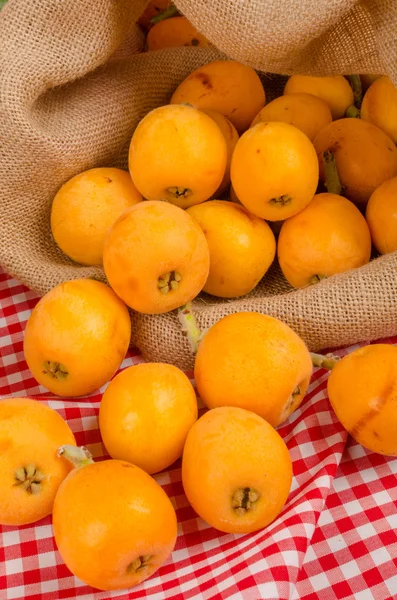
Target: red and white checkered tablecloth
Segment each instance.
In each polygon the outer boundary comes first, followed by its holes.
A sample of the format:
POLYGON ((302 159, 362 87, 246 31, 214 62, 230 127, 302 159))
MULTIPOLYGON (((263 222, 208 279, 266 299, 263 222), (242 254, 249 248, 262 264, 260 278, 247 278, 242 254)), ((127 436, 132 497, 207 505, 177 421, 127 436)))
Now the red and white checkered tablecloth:
MULTIPOLYGON (((327 375, 324 370, 316 369, 306 398, 301 407, 279 430, 287 444, 293 460, 294 478, 288 503, 279 518, 264 531, 242 536, 223 534, 213 529, 196 516, 183 493, 179 463, 155 477, 170 496, 176 510, 179 524, 179 536, 172 558, 149 580, 127 592, 99 592, 85 585, 71 574, 60 558, 53 539, 50 516, 32 526, 0 528, 0 600, 56 600, 74 598, 89 600, 149 598, 153 600, 173 599, 310 600, 391 600, 397 597, 397 459, 383 457, 365 450, 350 439, 335 418, 326 395, 327 375)), ((36 295, 0 270, 0 397, 29 395, 47 403, 65 417, 75 434, 78 444, 87 446, 96 458, 105 457, 97 422, 100 393, 75 401, 54 397, 36 383, 26 366, 23 354, 23 332, 26 321, 37 300, 36 295)), ((122 367, 142 361, 138 353, 131 350, 122 367)), ((386 341, 397 343, 397 339, 386 341)))

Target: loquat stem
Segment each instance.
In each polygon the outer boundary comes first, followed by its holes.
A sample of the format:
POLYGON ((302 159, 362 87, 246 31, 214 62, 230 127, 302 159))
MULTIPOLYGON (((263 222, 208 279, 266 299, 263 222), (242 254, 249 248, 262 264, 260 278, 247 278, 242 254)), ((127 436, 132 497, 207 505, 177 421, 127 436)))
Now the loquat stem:
POLYGON ((361 114, 360 115, 360 111, 355 105, 351 105, 346 111, 345 116, 351 118, 360 118, 361 114))
POLYGON ((78 447, 71 445, 67 444, 60 447, 57 453, 59 457, 63 457, 73 464, 74 468, 79 468, 89 464, 93 463, 92 455, 87 448, 83 447, 78 447))
POLYGON ((156 15, 150 20, 151 24, 155 24, 171 17, 173 17, 179 15, 179 12, 175 5, 171 4, 169 7, 157 15, 156 15))
POLYGON ((349 76, 349 81, 353 91, 354 99, 354 104, 357 109, 360 109, 362 101, 362 85, 360 76, 358 74, 354 74, 349 76))
POLYGON ((340 359, 340 357, 330 354, 324 355, 316 353, 310 352, 313 366, 322 368, 332 370, 333 368, 340 359))
POLYGON ((349 76, 349 81, 353 92, 354 100, 354 104, 346 109, 345 116, 351 118, 360 118, 360 110, 362 102, 362 85, 360 75, 354 74, 349 76))
POLYGON ((325 150, 322 155, 323 164, 324 166, 325 186, 328 192, 335 194, 340 195, 342 191, 342 187, 340 182, 338 173, 334 154, 329 150, 325 150))
POLYGON ((191 302, 187 303, 178 309, 178 317, 182 327, 182 334, 186 336, 188 340, 191 350, 194 354, 197 352, 199 343, 201 342, 202 333, 197 324, 197 322, 193 312, 191 302))

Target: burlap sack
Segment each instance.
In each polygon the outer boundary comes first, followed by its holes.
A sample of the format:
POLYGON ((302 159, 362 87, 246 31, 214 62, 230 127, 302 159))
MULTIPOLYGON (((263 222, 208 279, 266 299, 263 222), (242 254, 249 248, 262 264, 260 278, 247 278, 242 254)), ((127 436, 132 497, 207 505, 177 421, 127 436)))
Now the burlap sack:
MULTIPOLYGON (((94 166, 109 165, 125 167, 129 141, 139 119, 152 108, 167 103, 176 86, 192 69, 219 56, 217 49, 182 48, 143 54, 135 53, 142 45, 142 36, 134 25, 145 4, 143 0, 10 0, 0 14, 0 262, 4 269, 41 294, 64 280, 88 276, 104 277, 102 269, 82 267, 71 262, 57 248, 50 234, 49 219, 51 201, 58 188, 74 174, 94 166)), ((178 0, 177 6, 222 52, 264 71, 289 74, 295 72, 320 74, 362 72, 386 72, 397 80, 397 39, 394 34, 397 23, 397 4, 392 0, 309 0, 254 0, 248 3, 237 0, 178 0)), ((256 310, 281 317, 301 335, 313 350, 386 336, 397 332, 397 258, 396 254, 376 260, 357 271, 331 278, 305 290, 291 291, 275 268, 248 298, 222 302, 203 296, 194 303, 200 327, 206 328, 225 314, 242 310, 256 310)), ((183 368, 192 367, 192 358, 186 341, 182 336, 176 313, 159 316, 132 315, 133 341, 148 359, 170 361, 183 368)), ((277 86, 277 80, 265 75, 265 86, 270 98, 277 86)))

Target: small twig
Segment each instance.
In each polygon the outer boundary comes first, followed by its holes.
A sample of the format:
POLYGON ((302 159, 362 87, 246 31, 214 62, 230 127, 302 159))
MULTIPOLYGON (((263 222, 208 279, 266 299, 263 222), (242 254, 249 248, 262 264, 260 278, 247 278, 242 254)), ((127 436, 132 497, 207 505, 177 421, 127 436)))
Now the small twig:
POLYGON ((175 5, 171 4, 169 7, 157 15, 156 15, 150 20, 151 24, 155 24, 160 22, 163 20, 179 15, 179 12, 175 5))
POLYGON ((79 468, 89 464, 93 463, 92 455, 86 447, 78 447, 67 444, 59 447, 57 453, 59 457, 63 457, 69 461, 75 468, 79 468))
POLYGON ((196 319, 192 309, 192 304, 189 302, 183 306, 178 309, 178 318, 182 326, 182 334, 186 336, 188 340, 192 353, 196 354, 200 342, 202 338, 202 333, 199 327, 198 327, 196 319))
POLYGON ((358 108, 356 109, 360 109, 362 101, 362 88, 361 79, 359 75, 355 74, 349 76, 350 85, 351 85, 353 91, 354 99, 354 105, 358 108))
POLYGON ((360 109, 355 106, 356 105, 351 105, 346 111, 345 116, 351 118, 361 118, 361 116, 360 109))
POLYGON ((360 110, 362 102, 362 85, 360 75, 354 74, 349 76, 349 81, 353 92, 354 100, 354 104, 346 109, 345 116, 351 118, 360 118, 360 110))
POLYGON ((330 354, 325 355, 314 353, 310 353, 311 355, 313 366, 320 367, 325 369, 332 370, 332 369, 340 359, 340 357, 330 354))
POLYGON ((340 181, 338 173, 334 154, 329 150, 323 151, 322 158, 324 167, 325 185, 326 188, 329 193, 340 195, 342 191, 342 187, 340 181))

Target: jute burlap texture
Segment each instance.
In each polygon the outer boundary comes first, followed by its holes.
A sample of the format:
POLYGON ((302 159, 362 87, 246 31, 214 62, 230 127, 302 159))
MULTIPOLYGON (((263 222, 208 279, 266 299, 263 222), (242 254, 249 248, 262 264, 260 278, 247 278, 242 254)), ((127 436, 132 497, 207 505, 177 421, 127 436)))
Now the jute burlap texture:
MULTIPOLYGON (((167 102, 178 83, 193 69, 221 55, 216 49, 184 48, 141 54, 142 36, 134 24, 145 5, 144 0, 9 0, 0 18, 0 264, 11 274, 41 294, 64 280, 93 276, 104 279, 103 269, 82 267, 73 263, 58 250, 50 234, 50 207, 54 194, 65 181, 77 173, 94 166, 108 165, 125 167, 128 145, 136 124, 151 109, 167 102)), ((287 74, 301 72, 317 74, 363 72, 386 72, 397 80, 397 39, 394 34, 397 23, 397 4, 392 0, 369 1, 337 0, 254 0, 248 3, 237 0, 178 0, 177 5, 223 54, 247 63, 262 71, 287 74)), ((280 317, 292 326, 314 350, 390 335, 397 332, 397 258, 395 254, 376 260, 359 270, 332 278, 305 290, 291 291, 275 267, 256 290, 244 299, 223 302, 204 296, 194 303, 200 327, 206 328, 224 315, 240 310, 256 310, 280 317)), ((172 362, 183 368, 192 367, 192 358, 175 313, 159 316, 132 315, 133 340, 147 359, 172 362)), ((280 80, 264 75, 264 82, 269 99, 280 87, 280 80)))

